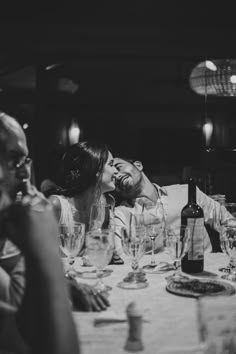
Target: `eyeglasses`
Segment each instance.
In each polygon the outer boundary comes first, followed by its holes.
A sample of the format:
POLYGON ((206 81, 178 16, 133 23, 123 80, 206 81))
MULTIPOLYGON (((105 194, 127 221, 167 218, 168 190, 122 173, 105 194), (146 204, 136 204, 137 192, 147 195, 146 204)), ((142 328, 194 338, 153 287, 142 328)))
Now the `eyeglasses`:
POLYGON ((12 169, 19 170, 21 167, 30 165, 32 161, 32 159, 28 157, 24 156, 23 157, 10 160, 7 164, 10 169, 12 169))

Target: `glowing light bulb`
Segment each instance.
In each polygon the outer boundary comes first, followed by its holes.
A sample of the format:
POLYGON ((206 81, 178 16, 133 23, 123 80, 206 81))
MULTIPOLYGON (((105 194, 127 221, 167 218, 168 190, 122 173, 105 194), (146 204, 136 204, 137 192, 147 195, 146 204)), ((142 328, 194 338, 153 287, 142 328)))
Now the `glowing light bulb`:
POLYGON ((70 144, 73 144, 78 142, 79 140, 80 133, 80 129, 77 122, 73 122, 70 128, 69 127, 68 137, 69 135, 69 140, 70 144))
POLYGON ((212 61, 206 60, 205 63, 206 68, 212 71, 217 71, 217 67, 212 61))
POLYGON ((203 126, 203 132, 205 136, 206 141, 206 145, 209 145, 210 143, 211 138, 213 131, 213 124, 210 122, 206 123, 203 126))
POLYGON ((236 84, 236 75, 231 75, 230 77, 230 81, 232 84, 236 84))
POLYGON ((28 123, 24 123, 23 125, 23 129, 26 130, 29 126, 29 124, 28 123))

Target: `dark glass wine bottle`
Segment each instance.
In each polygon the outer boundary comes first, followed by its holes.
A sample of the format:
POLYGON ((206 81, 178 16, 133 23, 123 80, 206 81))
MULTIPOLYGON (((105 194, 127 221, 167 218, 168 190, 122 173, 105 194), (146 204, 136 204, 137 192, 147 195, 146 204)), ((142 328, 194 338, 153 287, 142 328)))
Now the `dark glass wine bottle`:
POLYGON ((188 185, 188 203, 183 208, 181 212, 181 224, 189 227, 191 240, 190 241, 190 246, 187 254, 183 258, 181 264, 183 272, 190 273, 199 273, 203 271, 204 267, 204 214, 202 209, 196 202, 196 186, 193 180, 194 179, 190 179, 188 185))

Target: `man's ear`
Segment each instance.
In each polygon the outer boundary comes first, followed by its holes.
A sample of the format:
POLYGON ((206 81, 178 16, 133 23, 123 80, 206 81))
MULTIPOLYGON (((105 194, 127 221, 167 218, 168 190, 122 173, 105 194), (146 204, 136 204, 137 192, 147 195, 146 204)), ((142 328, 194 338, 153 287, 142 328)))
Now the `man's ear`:
POLYGON ((134 163, 133 163, 139 171, 143 171, 143 166, 141 162, 139 161, 134 161, 134 163))

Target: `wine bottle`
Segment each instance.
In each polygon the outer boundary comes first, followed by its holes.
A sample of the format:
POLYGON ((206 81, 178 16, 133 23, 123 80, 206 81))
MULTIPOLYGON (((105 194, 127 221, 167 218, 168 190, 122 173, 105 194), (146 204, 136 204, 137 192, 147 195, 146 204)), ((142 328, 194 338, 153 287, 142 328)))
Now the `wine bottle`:
POLYGON ((190 273, 199 273, 203 271, 204 267, 204 214, 202 209, 196 202, 196 186, 193 180, 194 179, 190 179, 188 185, 188 202, 183 208, 181 212, 181 224, 189 227, 190 231, 190 245, 188 251, 182 260, 181 264, 183 272, 190 273))

